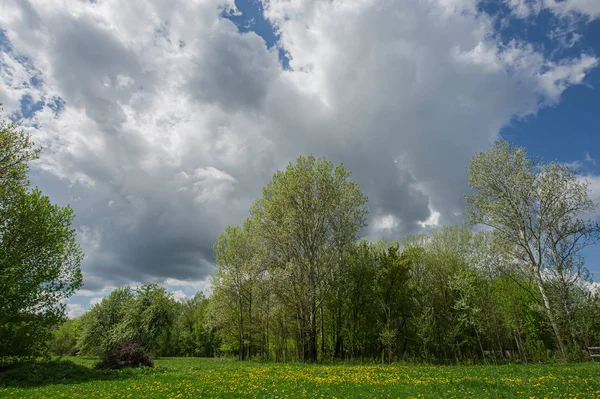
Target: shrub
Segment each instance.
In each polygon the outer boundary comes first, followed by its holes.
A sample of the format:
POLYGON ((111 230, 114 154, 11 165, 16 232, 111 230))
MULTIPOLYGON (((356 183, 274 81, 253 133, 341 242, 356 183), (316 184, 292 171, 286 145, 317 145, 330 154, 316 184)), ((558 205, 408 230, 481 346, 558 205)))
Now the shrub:
POLYGON ((147 354, 142 346, 134 342, 127 342, 114 345, 112 348, 105 353, 102 360, 97 367, 104 369, 119 369, 127 367, 140 367, 138 366, 154 367, 154 363, 148 354, 147 354))

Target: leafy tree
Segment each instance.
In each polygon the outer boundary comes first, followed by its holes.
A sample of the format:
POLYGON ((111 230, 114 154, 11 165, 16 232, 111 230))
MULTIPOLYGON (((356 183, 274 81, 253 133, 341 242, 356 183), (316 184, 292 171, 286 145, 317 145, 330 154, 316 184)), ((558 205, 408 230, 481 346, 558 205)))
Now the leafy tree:
POLYGON ((60 356, 73 356, 78 353, 77 342, 77 338, 80 333, 81 327, 81 319, 67 320, 52 332, 52 339, 50 340, 49 347, 51 353, 60 356))
POLYGON ((342 286, 346 309, 345 313, 346 347, 351 357, 363 357, 374 352, 378 337, 377 326, 381 313, 373 310, 381 308, 377 289, 378 285, 378 271, 377 254, 369 243, 365 240, 361 240, 346 254, 348 273, 346 280, 339 282, 342 286))
POLYGON ((410 300, 409 282, 410 276, 410 259, 400 252, 398 242, 387 243, 381 242, 380 247, 375 250, 378 267, 376 278, 376 296, 383 315, 382 319, 384 326, 382 333, 386 338, 382 342, 388 351, 388 358, 391 358, 391 351, 394 345, 389 346, 389 341, 392 337, 395 339, 400 336, 397 332, 402 331, 403 340, 402 345, 403 353, 406 349, 408 338, 407 334, 408 320, 410 316, 409 304, 410 300))
POLYGON ((256 240, 253 236, 251 220, 246 220, 241 228, 228 226, 225 231, 218 236, 214 249, 217 266, 217 271, 212 283, 215 291, 215 297, 227 302, 227 307, 220 310, 220 323, 230 323, 236 326, 239 358, 243 360, 250 355, 251 351, 252 336, 251 329, 253 314, 252 315, 253 295, 258 277, 261 271, 254 262, 257 249, 256 240), (230 318, 224 321, 223 318, 230 318))
POLYGON ((534 279, 540 292, 549 322, 553 330, 558 348, 563 358, 567 357, 564 340, 556 319, 556 308, 547 292, 548 273, 552 273, 563 279, 581 274, 582 263, 578 262, 579 250, 598 241, 600 231, 596 222, 586 217, 596 208, 589 196, 589 184, 577 179, 574 171, 568 166, 554 162, 544 164, 539 158, 529 159, 524 148, 516 147, 504 141, 498 141, 490 150, 480 153, 473 158, 468 166, 469 182, 474 191, 466 196, 467 204, 466 212, 471 223, 487 225, 493 229, 497 238, 509 248, 513 257, 523 264, 534 279))
POLYGON ((151 352, 155 350, 162 335, 170 333, 170 329, 176 317, 176 303, 171 294, 167 292, 165 288, 161 287, 154 283, 142 285, 134 291, 134 297, 130 304, 126 308, 123 321, 119 324, 115 326, 114 334, 112 338, 114 342, 135 342, 139 344, 147 351, 151 352))
POLYGON ((216 329, 210 324, 209 317, 209 308, 210 300, 200 291, 193 297, 188 299, 180 305, 180 312, 174 323, 174 328, 177 333, 177 353, 165 351, 168 355, 189 355, 206 357, 210 357, 216 354, 218 342, 216 329))
POLYGON ((38 190, 28 190, 27 162, 36 159, 39 154, 27 134, 19 130, 17 124, 0 121, 0 310, 0 358, 34 356, 44 353, 51 331, 64 317, 65 306, 62 301, 71 296, 82 284, 80 265, 83 255, 75 240, 75 230, 71 228, 74 216, 71 208, 52 205, 49 199, 38 190))
POLYGON ((128 286, 115 289, 112 293, 81 316, 82 330, 78 340, 78 346, 83 353, 97 355, 105 353, 116 345, 121 343, 132 342, 141 345, 147 352, 157 349, 163 334, 167 334, 175 320, 177 304, 166 290, 156 284, 147 284, 133 290, 128 286))
POLYGON ((108 297, 103 298, 101 302, 91 307, 91 309, 80 317, 80 321, 82 325, 81 332, 78 337, 78 347, 82 354, 98 355, 110 349, 113 344, 121 341, 122 337, 117 333, 117 327, 123 323, 127 317, 128 311, 133 305, 135 292, 128 286, 115 289, 108 297))
POLYGON ((342 261, 344 249, 354 242, 360 228, 365 225, 366 209, 366 200, 357 184, 349 180, 350 174, 342 165, 335 166, 325 158, 297 157, 295 164, 289 164, 285 171, 278 171, 264 188, 262 197, 256 201, 251 210, 257 233, 268 251, 266 262, 269 268, 286 270, 294 308, 299 328, 302 359, 308 361, 316 361, 318 350, 318 312, 327 293, 332 288, 331 281, 332 271, 342 261))
MULTIPOLYGON (((10 186, 16 185, 25 187, 29 184, 28 175, 29 169, 28 162, 38 159, 40 154, 40 149, 35 147, 30 137, 27 133, 20 129, 18 123, 2 118, 0 121, 0 190, 6 190, 10 186)), ((2 111, 2 103, 0 103, 0 111, 2 111)))

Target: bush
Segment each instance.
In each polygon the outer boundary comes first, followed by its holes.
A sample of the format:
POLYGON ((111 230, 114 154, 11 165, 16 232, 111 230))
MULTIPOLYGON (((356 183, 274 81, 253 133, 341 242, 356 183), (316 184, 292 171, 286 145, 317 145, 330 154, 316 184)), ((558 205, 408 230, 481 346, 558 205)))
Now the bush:
POLYGON ((129 342, 125 343, 120 343, 115 345, 105 353, 102 360, 97 367, 104 369, 119 369, 127 367, 137 367, 141 366, 150 367, 154 367, 153 361, 141 345, 133 342, 129 342))

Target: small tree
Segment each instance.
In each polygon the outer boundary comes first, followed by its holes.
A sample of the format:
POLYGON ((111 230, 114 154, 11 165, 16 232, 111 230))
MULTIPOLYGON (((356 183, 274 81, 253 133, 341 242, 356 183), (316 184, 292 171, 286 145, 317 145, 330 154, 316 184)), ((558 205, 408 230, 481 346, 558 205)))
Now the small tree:
POLYGON ((494 230, 497 239, 506 245, 515 259, 525 266, 537 285, 562 358, 567 359, 564 341, 555 316, 556 309, 547 292, 546 281, 551 271, 561 277, 581 274, 582 262, 577 262, 579 250, 599 240, 599 225, 589 217, 596 207, 589 197, 589 183, 578 180, 573 170, 568 166, 554 162, 545 164, 539 158, 529 159, 524 148, 514 146, 505 141, 498 141, 490 150, 480 153, 472 159, 468 167, 469 182, 474 191, 466 196, 467 204, 466 211, 471 223, 489 226, 494 230))
POLYGON ((156 284, 146 284, 133 291, 129 286, 118 288, 82 316, 82 331, 79 337, 78 346, 83 353, 99 355, 103 354, 122 343, 136 343, 148 351, 153 351, 159 343, 159 338, 169 330, 175 320, 176 306, 171 294, 156 284))
POLYGON ((91 307, 89 311, 85 313, 79 318, 81 325, 81 332, 78 337, 78 348, 81 353, 92 355, 98 355, 107 351, 115 343, 122 339, 116 332, 118 326, 124 322, 129 309, 133 307, 135 292, 128 286, 115 289, 108 297, 103 298, 101 302, 91 307))
POLYGON ((52 333, 52 338, 49 344, 51 353, 60 356, 65 356, 67 355, 72 356, 76 355, 78 351, 77 346, 77 337, 80 332, 81 323, 79 318, 74 320, 68 320, 63 323, 56 329, 52 333))
POLYGON ((397 330, 391 327, 388 322, 382 330, 379 335, 379 340, 381 343, 383 348, 382 357, 382 361, 385 357, 386 352, 387 354, 387 359, 388 363, 391 363, 393 351, 393 348, 397 338, 397 330))

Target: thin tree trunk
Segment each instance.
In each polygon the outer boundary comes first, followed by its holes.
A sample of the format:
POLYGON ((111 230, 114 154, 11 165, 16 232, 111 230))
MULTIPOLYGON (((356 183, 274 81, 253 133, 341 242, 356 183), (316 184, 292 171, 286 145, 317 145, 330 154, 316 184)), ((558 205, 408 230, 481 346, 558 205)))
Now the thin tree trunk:
POLYGON ((239 352, 240 360, 244 360, 245 358, 244 343, 244 332, 243 309, 243 305, 241 295, 239 297, 239 341, 240 339, 239 346, 239 352))
POLYGON ((248 315, 247 322, 248 320, 247 337, 248 340, 247 345, 247 358, 251 360, 251 355, 252 331, 253 330, 252 325, 252 292, 250 288, 248 303, 248 315))
POLYGON ((311 265, 309 273, 309 286, 310 304, 308 326, 308 344, 306 361, 317 361, 317 315, 316 292, 316 285, 314 273, 314 267, 311 265))
POLYGON ((542 281, 541 274, 538 269, 535 274, 535 278, 541 295, 543 300, 547 315, 550 322, 556 338, 563 360, 566 361, 568 360, 566 354, 563 339, 553 314, 550 300, 546 293, 546 291, 542 281))
POLYGON ((341 333, 342 319, 342 311, 338 295, 338 303, 336 319, 336 329, 335 333, 336 337, 335 344, 334 357, 341 360, 343 358, 342 347, 342 338, 341 333))
POLYGON ((324 322, 323 309, 323 305, 321 302, 320 309, 320 329, 321 349, 321 354, 323 357, 325 353, 325 349, 324 330, 324 322))
POLYGON ((316 304, 313 303, 311 313, 309 328, 309 336, 308 355, 308 359, 306 360, 317 362, 317 337, 318 331, 317 326, 317 322, 316 318, 317 314, 316 304))

